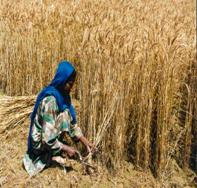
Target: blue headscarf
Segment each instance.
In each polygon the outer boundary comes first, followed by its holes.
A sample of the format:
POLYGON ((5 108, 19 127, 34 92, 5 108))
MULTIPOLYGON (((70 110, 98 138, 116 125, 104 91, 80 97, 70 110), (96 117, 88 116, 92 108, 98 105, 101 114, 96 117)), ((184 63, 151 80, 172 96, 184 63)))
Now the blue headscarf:
POLYGON ((56 100, 59 110, 59 112, 63 112, 65 109, 69 109, 70 113, 72 117, 72 122, 70 123, 75 124, 76 122, 76 113, 74 108, 71 103, 71 98, 69 93, 65 93, 61 92, 62 87, 68 80, 68 79, 75 70, 73 66, 68 62, 67 61, 64 61, 60 62, 56 71, 54 78, 50 84, 40 92, 36 100, 36 101, 33 112, 32 111, 31 117, 31 121, 28 139, 28 151, 30 151, 32 147, 31 142, 31 138, 33 123, 35 117, 40 103, 46 96, 53 96, 57 99, 56 100))

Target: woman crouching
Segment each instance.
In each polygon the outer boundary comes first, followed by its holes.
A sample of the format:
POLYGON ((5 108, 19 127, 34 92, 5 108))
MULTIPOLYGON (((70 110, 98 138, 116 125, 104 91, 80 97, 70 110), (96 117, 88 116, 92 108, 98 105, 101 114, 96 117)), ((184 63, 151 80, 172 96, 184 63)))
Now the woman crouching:
POLYGON ((34 109, 31 115, 31 120, 28 139, 28 148, 23 160, 24 167, 30 176, 35 175, 51 164, 52 160, 55 160, 57 155, 58 157, 62 151, 67 153, 69 157, 73 157, 77 152, 74 148, 64 144, 61 138, 63 133, 67 132, 70 137, 77 139, 83 144, 84 144, 89 152, 94 148, 93 144, 88 141, 83 135, 81 129, 77 125, 75 109, 72 105, 70 96, 70 92, 75 81, 76 76, 76 72, 74 68, 70 63, 66 61, 62 61, 58 66, 55 76, 50 85, 43 89, 38 96, 35 104, 34 109))

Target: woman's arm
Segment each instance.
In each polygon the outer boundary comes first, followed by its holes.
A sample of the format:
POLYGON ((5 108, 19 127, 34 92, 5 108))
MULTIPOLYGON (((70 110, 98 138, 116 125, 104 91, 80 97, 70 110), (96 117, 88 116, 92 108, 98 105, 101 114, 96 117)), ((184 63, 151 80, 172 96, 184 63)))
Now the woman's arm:
POLYGON ((94 144, 91 143, 83 134, 80 127, 76 124, 72 125, 71 123, 70 128, 71 126, 70 135, 71 137, 75 139, 73 140, 80 141, 87 149, 88 153, 94 151, 95 147, 94 144))
POLYGON ((94 151, 95 149, 94 143, 93 145, 90 141, 89 143, 88 139, 84 136, 82 136, 78 138, 82 144, 86 146, 87 150, 89 153, 94 151))

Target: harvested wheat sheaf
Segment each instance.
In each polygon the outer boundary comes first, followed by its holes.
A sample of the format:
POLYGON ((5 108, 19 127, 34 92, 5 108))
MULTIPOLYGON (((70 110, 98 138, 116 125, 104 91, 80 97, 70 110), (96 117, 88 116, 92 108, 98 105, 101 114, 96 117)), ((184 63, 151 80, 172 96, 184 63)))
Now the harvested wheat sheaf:
POLYGON ((0 96, 0 105, 1 103, 0 110, 0 117, 1 121, 0 123, 1 129, 1 133, 2 133, 7 130, 11 129, 17 126, 20 126, 21 123, 22 125, 24 121, 28 118, 29 118, 30 114, 32 111, 32 105, 34 104, 35 100, 35 96, 15 97, 4 96, 0 96))

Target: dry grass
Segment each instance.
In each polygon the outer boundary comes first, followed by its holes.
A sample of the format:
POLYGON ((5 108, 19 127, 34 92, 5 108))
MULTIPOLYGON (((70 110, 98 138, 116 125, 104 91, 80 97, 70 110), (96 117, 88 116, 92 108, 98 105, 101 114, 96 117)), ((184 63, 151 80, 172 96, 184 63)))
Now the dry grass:
POLYGON ((118 167, 124 158, 146 169, 151 168, 155 175, 159 175, 163 180, 168 171, 171 158, 175 158, 181 166, 187 168, 190 162, 190 158, 195 158, 196 136, 196 120, 195 115, 197 107, 196 96, 196 60, 195 49, 196 45, 195 30, 195 5, 193 1, 173 1, 169 0, 163 1, 152 0, 148 1, 138 0, 134 2, 113 0, 115 1, 94 0, 80 1, 27 1, 21 0, 16 2, 6 1, 1 1, 0 13, 1 17, 0 60, 0 85, 7 95, 30 95, 35 94, 44 86, 48 84, 55 70, 57 63, 62 59, 67 59, 74 63, 79 74, 73 97, 80 100, 81 106, 78 114, 80 125, 89 138, 98 143, 102 150, 102 155, 98 157, 103 163, 112 168, 118 167))

